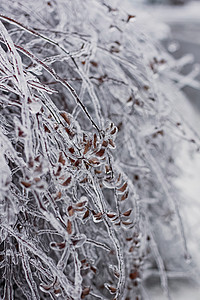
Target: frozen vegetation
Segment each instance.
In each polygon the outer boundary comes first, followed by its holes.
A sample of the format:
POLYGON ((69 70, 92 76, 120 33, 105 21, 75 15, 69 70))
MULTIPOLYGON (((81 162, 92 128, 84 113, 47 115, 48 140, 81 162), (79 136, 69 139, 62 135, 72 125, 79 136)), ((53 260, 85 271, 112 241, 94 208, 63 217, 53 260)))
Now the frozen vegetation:
POLYGON ((164 51, 157 38, 166 31, 158 31, 155 23, 143 13, 120 6, 117 1, 75 0, 16 0, 0 0, 0 160, 1 169, 0 182, 0 299, 8 300, 73 299, 107 299, 130 300, 149 299, 151 285, 159 282, 165 296, 170 299, 170 282, 184 279, 187 284, 197 279, 199 274, 196 260, 191 262, 187 244, 188 231, 179 209, 182 204, 181 194, 174 183, 181 170, 176 163, 184 141, 192 154, 199 151, 199 137, 178 112, 177 102, 185 99, 180 89, 185 85, 197 84, 195 71, 186 76, 180 74, 181 69, 188 63, 188 56, 177 61, 164 51))

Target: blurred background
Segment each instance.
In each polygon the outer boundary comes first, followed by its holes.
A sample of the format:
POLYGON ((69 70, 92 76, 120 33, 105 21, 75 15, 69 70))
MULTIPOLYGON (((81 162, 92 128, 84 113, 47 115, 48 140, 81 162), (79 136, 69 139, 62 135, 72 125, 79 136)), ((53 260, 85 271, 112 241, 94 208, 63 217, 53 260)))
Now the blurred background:
MULTIPOLYGON (((182 0, 146 0, 147 8, 151 14, 156 18, 166 23, 170 27, 170 32, 167 38, 163 40, 163 43, 169 52, 177 59, 178 59, 184 56, 190 54, 191 64, 188 64, 182 71, 183 74, 187 74, 193 70, 197 73, 199 72, 200 56, 200 1, 182 0)), ((200 94, 199 90, 200 84, 200 77, 198 74, 196 77, 196 87, 194 83, 192 87, 187 86, 182 89, 187 95, 192 106, 200 111, 200 94)))
MULTIPOLYGON (((187 62, 180 70, 180 78, 177 78, 177 83, 180 87, 187 97, 186 103, 180 103, 178 98, 177 101, 180 112, 184 117, 187 122, 193 129, 198 139, 200 135, 200 74, 199 76, 200 66, 200 1, 180 0, 142 0, 143 10, 157 21, 163 34, 161 34, 161 41, 166 50, 178 61, 187 62), (164 23, 167 27, 162 27, 164 23)), ((177 180, 177 186, 180 190, 185 202, 181 210, 181 214, 189 229, 188 244, 192 257, 193 262, 200 259, 199 253, 200 247, 200 198, 200 153, 191 154, 189 148, 186 144, 179 156, 178 164, 183 171, 181 176, 177 180)), ((174 282, 171 287, 172 289, 172 299, 179 300, 200 300, 200 286, 187 285, 182 278, 179 282, 174 282)), ((165 299, 161 294, 157 285, 152 286, 152 300, 161 300, 165 299)))

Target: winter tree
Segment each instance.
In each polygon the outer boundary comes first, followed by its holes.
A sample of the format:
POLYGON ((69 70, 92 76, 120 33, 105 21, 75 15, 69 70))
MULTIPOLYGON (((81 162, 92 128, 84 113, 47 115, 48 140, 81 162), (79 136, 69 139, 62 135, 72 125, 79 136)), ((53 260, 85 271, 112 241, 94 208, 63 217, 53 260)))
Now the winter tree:
POLYGON ((141 11, 130 11, 116 1, 78 0, 26 0, 1 0, 0 31, 0 148, 1 173, 0 178, 0 273, 0 295, 3 300, 40 299, 122 299, 131 300, 148 299, 150 281, 154 277, 159 278, 163 293, 170 299, 169 278, 175 278, 182 274, 189 278, 194 269, 188 262, 189 258, 184 223, 179 210, 180 196, 174 181, 179 172, 176 162, 182 139, 187 140, 193 152, 199 150, 198 140, 192 130, 184 123, 175 106, 177 97, 184 97, 174 79, 181 66, 163 49, 154 33, 155 24, 140 16, 141 11))

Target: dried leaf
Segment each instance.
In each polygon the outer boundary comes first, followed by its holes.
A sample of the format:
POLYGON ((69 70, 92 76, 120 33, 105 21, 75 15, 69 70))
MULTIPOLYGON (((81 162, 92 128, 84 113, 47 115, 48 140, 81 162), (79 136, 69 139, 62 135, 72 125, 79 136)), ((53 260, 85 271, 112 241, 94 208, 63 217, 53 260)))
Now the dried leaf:
POLYGON ((24 132, 19 126, 18 128, 18 136, 21 137, 26 137, 27 134, 25 133, 24 132))
POLYGON ((62 195, 61 191, 59 191, 56 196, 55 199, 55 200, 60 199, 62 195))
POLYGON ((39 177, 34 178, 34 180, 37 184, 41 179, 39 177))
POLYGON ((71 124, 70 119, 67 113, 65 112, 61 112, 60 114, 63 118, 68 124, 69 126, 71 124))
POLYGON ((44 292, 48 291, 52 289, 52 286, 50 285, 40 285, 40 289, 44 292))
POLYGON ((71 240, 73 244, 76 248, 81 247, 86 241, 86 236, 82 234, 79 236, 73 237, 71 240))
POLYGON ((126 23, 127 22, 128 23, 131 19, 137 17, 134 15, 128 15, 126 23))
POLYGON ((61 171, 62 169, 60 165, 59 164, 56 174, 55 172, 55 176, 60 176, 61 171))
POLYGON ((86 143, 87 141, 87 136, 83 131, 83 142, 86 143))
POLYGON ((113 135, 117 132, 117 128, 116 127, 109 133, 112 135, 113 135))
POLYGON ((132 96, 130 96, 127 101, 127 103, 131 102, 133 100, 132 96))
POLYGON ((70 220, 68 220, 67 223, 67 231, 70 236, 72 233, 72 224, 70 220))
POLYGON ((139 277, 139 275, 138 271, 133 271, 135 272, 131 272, 129 275, 130 279, 134 280, 135 279, 139 277))
POLYGON ((99 160, 93 157, 94 158, 89 159, 89 163, 91 164, 98 165, 100 164, 99 160))
POLYGON ((65 130, 70 137, 73 137, 74 135, 74 134, 69 128, 65 127, 65 130))
POLYGON ((126 181, 122 186, 121 188, 118 188, 118 191, 123 192, 125 191, 128 185, 128 183, 126 181))
POLYGON ((86 298, 84 297, 88 295, 90 291, 90 287, 86 287, 82 290, 81 299, 82 299, 86 298))
POLYGON ((115 145, 112 139, 109 139, 108 141, 110 145, 114 148, 115 148, 115 145))
POLYGON ((25 186, 23 187, 29 188, 32 184, 28 182, 22 181, 21 180, 21 184, 25 186))
POLYGON ((73 147, 71 147, 67 150, 69 150, 69 152, 73 154, 75 151, 73 147))
POLYGON ((94 61, 91 60, 90 63, 93 65, 91 66, 98 67, 98 63, 94 61))
POLYGON ((113 45, 112 45, 110 49, 110 52, 113 53, 119 53, 120 51, 121 50, 117 47, 113 45))
POLYGON ((115 126, 113 122, 111 122, 110 125, 109 129, 111 129, 115 126))
POLYGON ((107 285, 107 287, 112 294, 116 293, 117 289, 109 285, 107 285))
POLYGON ((73 163, 74 165, 75 160, 74 160, 70 158, 69 159, 72 165, 73 163))
POLYGON ((133 222, 123 221, 121 222, 126 226, 133 224, 131 223, 133 222))
POLYGON ((159 135, 163 136, 164 135, 164 131, 163 130, 159 130, 153 134, 152 137, 155 138, 159 135))
POLYGON ((58 243, 54 242, 53 242, 50 244, 51 248, 56 248, 57 250, 61 250, 65 248, 66 244, 65 242, 58 243))
POLYGON ((85 219, 89 217, 89 210, 87 210, 84 215, 82 219, 84 220, 85 219))
POLYGON ((44 127, 45 132, 50 133, 51 132, 47 126, 45 124, 44 127))
POLYGON ((121 225, 121 221, 117 222, 119 223, 115 223, 116 226, 120 226, 121 225))
POLYGON ((139 175, 135 174, 134 177, 134 178, 137 182, 139 179, 139 175))
POLYGON ((115 277, 119 278, 120 276, 119 271, 118 273, 115 269, 114 273, 115 277))
POLYGON ((65 180, 63 184, 61 185, 66 186, 67 186, 71 183, 72 177, 70 176, 66 181, 65 180))
POLYGON ((95 217, 95 220, 98 221, 102 220, 102 219, 101 215, 100 217, 95 217))
POLYGON ((44 185, 41 185, 37 186, 37 188, 42 189, 44 188, 44 185))
POLYGON ((84 149, 83 155, 84 155, 89 151, 90 147, 91 146, 89 141, 88 141, 85 146, 84 149))
POLYGON ((94 149, 96 149, 97 145, 97 136, 95 132, 93 140, 94 149))
POLYGON ((129 216, 131 214, 132 210, 132 209, 129 210, 123 213, 124 216, 129 216))
POLYGON ((82 207, 86 205, 87 203, 87 201, 83 201, 83 202, 76 203, 76 207, 82 207))
POLYGON ((38 155, 35 159, 36 162, 39 162, 40 160, 40 156, 38 155))
POLYGON ((79 159, 75 161, 74 166, 77 167, 79 166, 80 162, 80 160, 79 159))
POLYGON ((64 158, 63 159, 63 155, 61 151, 59 155, 59 160, 58 161, 63 165, 65 165, 65 161, 66 162, 64 158))
POLYGON ((106 173, 109 173, 111 171, 110 166, 106 165, 105 164, 105 169, 106 173))
POLYGON ((129 251, 130 253, 134 251, 134 247, 132 245, 129 249, 129 251))
POLYGON ((86 176, 84 179, 79 182, 82 183, 87 183, 88 182, 88 178, 86 176))
POLYGON ((104 155, 105 151, 105 149, 101 148, 97 153, 96 151, 96 156, 102 157, 104 155))
POLYGON ((117 214, 107 213, 107 216, 110 218, 114 218, 116 215, 117 214))
POLYGON ((35 171, 40 173, 41 171, 42 173, 42 163, 40 163, 40 164, 35 170, 35 171))
POLYGON ((126 200, 128 198, 129 192, 128 191, 122 195, 121 200, 122 201, 126 200))
POLYGON ((104 140, 102 144, 103 147, 107 147, 108 145, 108 141, 104 140))
POLYGON ((119 182, 121 178, 121 173, 120 173, 117 179, 117 182, 119 182))
POLYGON ((94 266, 91 266, 90 268, 96 275, 97 270, 94 266))
POLYGON ((34 164, 34 162, 32 158, 31 157, 28 163, 29 167, 29 168, 33 168, 34 164))
POLYGON ((94 214, 94 217, 101 217, 102 215, 102 213, 100 212, 96 214, 94 214))
POLYGON ((75 211, 79 211, 80 212, 85 210, 85 208, 83 207, 81 208, 74 208, 75 211))
POLYGON ((57 288, 59 289, 54 289, 54 293, 57 297, 61 295, 61 289, 57 288))
POLYGON ((72 206, 69 206, 68 209, 68 213, 70 217, 74 215, 74 210, 72 206))
POLYGON ((101 174, 102 172, 103 171, 97 170, 95 168, 95 174, 101 174))

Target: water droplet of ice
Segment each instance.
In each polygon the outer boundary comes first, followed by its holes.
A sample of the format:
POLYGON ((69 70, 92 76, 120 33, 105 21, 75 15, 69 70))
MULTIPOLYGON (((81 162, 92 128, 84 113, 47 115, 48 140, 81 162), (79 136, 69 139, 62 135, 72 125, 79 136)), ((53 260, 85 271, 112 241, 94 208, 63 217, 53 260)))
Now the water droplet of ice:
POLYGON ((180 47, 180 45, 177 41, 173 41, 169 43, 168 46, 168 51, 172 53, 176 52, 180 47))
POLYGON ((31 111, 35 114, 39 112, 41 108, 42 104, 38 101, 34 101, 29 104, 29 105, 31 109, 31 111))

